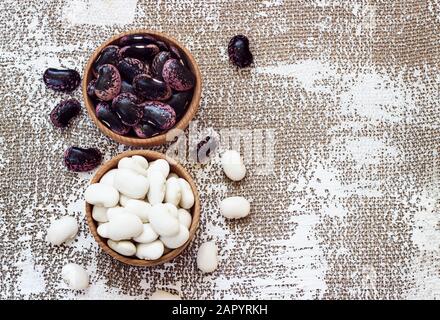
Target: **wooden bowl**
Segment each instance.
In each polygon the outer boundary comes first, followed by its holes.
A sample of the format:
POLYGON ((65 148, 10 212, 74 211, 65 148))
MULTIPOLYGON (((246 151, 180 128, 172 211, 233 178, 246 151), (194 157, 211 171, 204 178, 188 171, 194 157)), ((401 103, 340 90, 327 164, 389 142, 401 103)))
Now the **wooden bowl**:
POLYGON ((150 138, 141 138, 116 134, 103 124, 97 117, 95 113, 95 105, 92 100, 87 94, 87 86, 93 77, 92 70, 93 63, 104 47, 115 43, 123 36, 142 33, 151 35, 164 42, 175 46, 184 54, 189 68, 195 77, 195 85, 192 100, 189 104, 185 113, 173 128, 184 130, 186 129, 198 110, 201 96, 201 90, 202 80, 199 68, 193 56, 181 43, 165 34, 144 29, 137 29, 116 35, 106 41, 95 50, 91 56, 84 70, 84 75, 82 85, 82 90, 86 108, 90 117, 101 131, 110 138, 122 144, 140 147, 158 145, 166 143, 166 132, 150 138))
POLYGON ((200 202, 196 186, 192 178, 186 170, 179 164, 175 161, 165 156, 164 154, 148 150, 134 150, 121 153, 105 163, 100 167, 92 179, 90 183, 91 184, 99 182, 102 176, 111 169, 116 168, 120 159, 136 155, 144 156, 149 162, 159 159, 164 159, 168 161, 170 165, 170 171, 187 180, 191 187, 194 194, 195 201, 193 206, 190 211, 192 218, 192 222, 189 231, 189 238, 184 245, 165 254, 157 260, 145 260, 121 255, 110 248, 107 244, 107 239, 100 236, 97 232, 98 223, 92 218, 92 211, 93 205, 86 203, 85 208, 87 222, 92 234, 99 245, 104 251, 115 259, 121 262, 129 265, 145 267, 159 265, 169 261, 180 255, 189 244, 194 237, 196 231, 199 225, 200 215, 200 202))

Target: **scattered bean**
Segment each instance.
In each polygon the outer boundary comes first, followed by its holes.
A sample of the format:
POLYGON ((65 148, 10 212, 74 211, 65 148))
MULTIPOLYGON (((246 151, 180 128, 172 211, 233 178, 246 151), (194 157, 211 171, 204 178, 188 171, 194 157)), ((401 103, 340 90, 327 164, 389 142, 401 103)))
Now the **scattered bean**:
POLYGON ((68 284, 71 289, 76 290, 82 290, 87 288, 89 284, 89 276, 83 267, 77 264, 69 263, 62 268, 61 275, 64 282, 68 284))
POLYGON ((236 196, 234 197, 230 197, 225 199, 221 201, 220 206, 220 211, 223 216, 230 219, 236 219, 241 218, 247 216, 250 212, 250 205, 249 201, 244 198, 245 197, 236 196))
POLYGON ((210 242, 206 242, 202 244, 199 248, 197 255, 197 267, 204 273, 208 273, 212 272, 216 270, 218 266, 218 257, 217 252, 218 250, 216 245, 215 242, 211 241, 210 242))
POLYGON ((78 231, 78 224, 75 218, 69 216, 65 216, 53 221, 47 231, 47 241, 54 245, 60 245, 63 243, 73 239, 76 235, 78 231))

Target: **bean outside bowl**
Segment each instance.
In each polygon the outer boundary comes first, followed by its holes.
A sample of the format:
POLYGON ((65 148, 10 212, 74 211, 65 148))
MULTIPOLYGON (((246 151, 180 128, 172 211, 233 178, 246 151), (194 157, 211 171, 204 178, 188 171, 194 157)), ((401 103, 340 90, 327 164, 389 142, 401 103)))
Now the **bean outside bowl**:
POLYGON ((167 141, 166 136, 166 132, 160 134, 149 138, 141 138, 130 136, 119 135, 111 130, 98 119, 95 113, 95 105, 93 101, 87 94, 87 86, 93 77, 92 68, 94 62, 102 50, 106 46, 117 43, 119 39, 125 36, 135 34, 147 34, 153 36, 159 40, 172 45, 179 49, 184 56, 188 65, 187 66, 195 77, 195 82, 193 96, 187 108, 185 113, 175 125, 173 129, 185 130, 186 129, 198 110, 201 96, 201 89, 202 81, 200 71, 196 62, 192 55, 181 43, 167 35, 159 32, 142 29, 138 29, 119 34, 114 36, 103 43, 93 52, 84 70, 84 75, 82 85, 83 96, 86 108, 90 117, 97 127, 106 135, 113 140, 122 144, 134 146, 138 147, 142 147, 165 144, 167 141))
POLYGON ((98 183, 103 175, 110 170, 116 168, 120 159, 136 155, 144 156, 149 162, 159 159, 164 159, 168 161, 170 165, 170 172, 174 172, 180 177, 188 181, 193 191, 195 200, 194 205, 190 210, 192 217, 192 222, 189 231, 189 238, 185 244, 178 248, 171 250, 158 259, 156 260, 144 260, 133 257, 129 257, 121 255, 110 248, 107 244, 107 239, 100 236, 97 232, 98 223, 92 218, 92 213, 93 205, 86 203, 85 208, 87 223, 94 238, 103 251, 115 259, 125 264, 136 266, 148 267, 162 264, 175 258, 183 252, 195 236, 196 231, 199 225, 200 215, 200 202, 196 186, 191 176, 181 165, 174 161, 167 158, 164 154, 148 150, 135 150, 124 152, 114 157, 102 165, 91 180, 90 184, 98 183))

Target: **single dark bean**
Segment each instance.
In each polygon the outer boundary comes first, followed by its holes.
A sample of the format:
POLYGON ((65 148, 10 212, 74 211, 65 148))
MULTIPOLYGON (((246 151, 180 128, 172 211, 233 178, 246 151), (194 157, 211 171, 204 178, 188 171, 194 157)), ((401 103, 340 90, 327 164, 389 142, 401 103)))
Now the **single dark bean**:
POLYGON ((163 130, 169 130, 175 125, 176 121, 176 115, 174 109, 167 104, 157 101, 148 101, 150 102, 145 102, 139 105, 143 108, 143 115, 141 123, 148 123, 152 124, 156 128, 163 130))
POLYGON ((156 38, 150 35, 144 34, 130 34, 132 35, 127 35, 122 37, 119 41, 119 45, 122 47, 134 44, 156 44, 156 38))
POLYGON ((159 100, 161 101, 169 99, 172 93, 171 88, 164 82, 153 78, 147 75, 137 75, 133 80, 133 86, 136 93, 145 99, 150 100, 159 100))
POLYGON ((177 91, 184 91, 189 90, 193 88, 195 83, 195 78, 191 71, 182 64, 182 63, 175 59, 170 59, 165 62, 162 73, 163 78, 166 83, 173 89, 177 91))
POLYGON ((104 123, 109 129, 116 133, 120 135, 125 135, 129 133, 130 127, 124 125, 118 115, 111 109, 109 104, 105 102, 99 102, 96 107, 95 112, 96 110, 96 115, 100 121, 104 123))
POLYGON ((94 148, 82 148, 73 146, 67 149, 64 154, 64 162, 69 171, 82 172, 89 171, 97 167, 102 161, 102 157, 101 153, 98 149, 94 148))
POLYGON ((98 70, 98 76, 95 85, 95 93, 98 98, 104 101, 112 100, 115 96, 119 94, 121 86, 121 78, 119 72, 116 67, 110 64, 103 64, 98 70))
POLYGON ((132 85, 126 81, 122 81, 121 86, 120 94, 121 93, 130 93, 134 95, 136 95, 136 94, 132 85))
POLYGON ((152 59, 159 51, 159 48, 154 44, 147 44, 149 45, 141 44, 135 44, 123 47, 120 49, 120 53, 123 58, 128 57, 135 58, 140 60, 143 61, 147 60, 148 61, 152 59))
POLYGON ((231 62, 240 68, 244 68, 250 66, 253 62, 253 56, 249 48, 249 41, 247 37, 243 35, 238 35, 233 37, 230 41, 228 45, 228 54, 231 62))
POLYGON ((185 113, 188 106, 192 99, 193 93, 192 91, 184 91, 180 92, 176 92, 172 95, 170 99, 165 102, 172 107, 175 111, 177 119, 181 119, 179 118, 185 113))
POLYGON ((118 63, 117 67, 121 75, 122 79, 126 80, 127 82, 132 83, 134 77, 140 74, 147 74, 149 73, 149 69, 148 65, 144 65, 144 63, 138 59, 126 57, 118 63))
POLYGON ((112 103, 112 110, 114 110, 121 120, 124 125, 130 126, 134 126, 138 124, 141 119, 143 115, 143 107, 137 104, 138 100, 136 96, 132 94, 128 93, 122 93, 115 98, 112 103))
POLYGON ((96 79, 92 79, 94 80, 91 80, 87 86, 87 92, 88 96, 92 98, 93 99, 97 98, 95 93, 95 89, 96 79))
POLYGON ((70 120, 74 118, 80 113, 81 109, 81 105, 78 100, 74 99, 70 99, 62 101, 55 106, 50 114, 50 119, 55 127, 60 128, 64 128, 68 126, 70 120))
POLYGON ((154 57, 152 62, 151 65, 151 73, 153 77, 159 80, 163 81, 162 73, 165 62, 171 58, 171 53, 166 51, 161 51, 154 57))
POLYGON ((115 67, 121 58, 119 51, 119 47, 115 45, 109 45, 102 50, 98 57, 93 64, 93 71, 96 76, 98 72, 98 70, 102 65, 107 64, 115 65, 115 67))
POLYGON ((160 133, 161 131, 153 126, 152 124, 146 123, 141 123, 133 127, 135 134, 140 138, 147 138, 151 137, 160 133))
POLYGON ((47 87, 56 91, 60 91, 69 92, 75 90, 79 85, 81 80, 79 74, 76 70, 70 69, 63 69, 49 68, 44 71, 43 77, 43 81, 47 87))

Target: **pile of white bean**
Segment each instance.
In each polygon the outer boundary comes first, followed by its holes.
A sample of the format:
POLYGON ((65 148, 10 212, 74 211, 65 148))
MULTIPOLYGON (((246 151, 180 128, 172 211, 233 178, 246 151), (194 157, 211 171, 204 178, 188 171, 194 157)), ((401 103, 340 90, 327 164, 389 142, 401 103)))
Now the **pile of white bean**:
POLYGON ((97 231, 100 236, 107 239, 107 244, 111 249, 124 256, 135 256, 140 259, 151 260, 159 259, 168 249, 175 249, 185 244, 189 237, 189 230, 192 221, 192 217, 189 211, 194 205, 194 196, 190 184, 184 179, 171 172, 169 164, 165 159, 159 159, 149 163, 143 156, 133 155, 135 156, 122 158, 118 163, 118 168, 110 170, 102 176, 99 183, 92 184, 85 190, 85 198, 88 203, 93 205, 92 214, 93 219, 99 223, 97 231))

